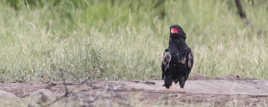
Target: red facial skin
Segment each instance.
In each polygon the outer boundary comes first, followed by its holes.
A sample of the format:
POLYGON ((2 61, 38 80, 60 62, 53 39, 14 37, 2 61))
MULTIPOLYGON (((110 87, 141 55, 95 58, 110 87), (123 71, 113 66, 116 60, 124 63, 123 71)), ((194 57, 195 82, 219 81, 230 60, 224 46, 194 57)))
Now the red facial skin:
POLYGON ((174 34, 178 34, 179 32, 179 30, 175 28, 171 28, 171 33, 174 34))

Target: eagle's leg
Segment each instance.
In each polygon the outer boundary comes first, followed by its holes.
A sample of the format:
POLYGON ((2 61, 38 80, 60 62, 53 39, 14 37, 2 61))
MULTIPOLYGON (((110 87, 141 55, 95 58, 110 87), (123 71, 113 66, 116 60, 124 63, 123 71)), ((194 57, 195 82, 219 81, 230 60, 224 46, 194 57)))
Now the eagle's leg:
POLYGON ((180 88, 179 91, 181 93, 185 92, 184 91, 184 88, 180 88))
POLYGON ((182 93, 184 92, 184 86, 186 81, 186 77, 183 77, 179 79, 179 83, 180 87, 179 92, 182 93))
POLYGON ((164 80, 164 86, 171 91, 173 91, 173 88, 170 86, 172 86, 172 82, 171 77, 165 77, 164 80))

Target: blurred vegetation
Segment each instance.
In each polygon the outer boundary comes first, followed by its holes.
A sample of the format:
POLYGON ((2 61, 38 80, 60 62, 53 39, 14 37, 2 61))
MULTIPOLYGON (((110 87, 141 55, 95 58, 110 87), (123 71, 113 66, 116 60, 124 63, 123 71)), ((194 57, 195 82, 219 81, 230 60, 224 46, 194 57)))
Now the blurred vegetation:
POLYGON ((168 46, 169 26, 172 24, 180 24, 184 29, 187 34, 187 42, 193 50, 195 58, 195 64, 192 73, 199 73, 213 77, 231 74, 261 79, 267 79, 268 77, 268 57, 267 33, 268 25, 268 2, 265 0, 254 1, 250 0, 243 1, 242 4, 252 24, 247 26, 243 24, 238 15, 233 0, 208 0, 205 2, 201 0, 182 0, 178 1, 174 0, 4 0, 0 2, 0 52, 0 80, 5 81, 54 80, 60 80, 60 72, 66 72, 65 76, 70 80, 82 80, 86 78, 93 79, 111 80, 132 79, 160 79, 161 75, 160 67, 162 52, 168 46))

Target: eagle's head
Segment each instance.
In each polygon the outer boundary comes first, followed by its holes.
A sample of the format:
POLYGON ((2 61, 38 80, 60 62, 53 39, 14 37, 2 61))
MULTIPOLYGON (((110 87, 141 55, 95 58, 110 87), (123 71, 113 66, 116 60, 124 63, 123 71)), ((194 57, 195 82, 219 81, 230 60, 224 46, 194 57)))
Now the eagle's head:
POLYGON ((182 26, 180 26, 176 24, 177 25, 171 25, 170 28, 170 37, 175 38, 179 38, 177 39, 181 38, 185 40, 186 39, 186 35, 182 28, 180 27, 182 26))

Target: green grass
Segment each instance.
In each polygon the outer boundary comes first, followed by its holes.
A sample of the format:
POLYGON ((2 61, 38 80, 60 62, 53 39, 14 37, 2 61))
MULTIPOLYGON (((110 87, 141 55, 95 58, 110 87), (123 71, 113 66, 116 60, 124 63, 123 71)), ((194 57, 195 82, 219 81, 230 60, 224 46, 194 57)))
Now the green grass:
POLYGON ((192 74, 199 73, 212 77, 233 74, 243 77, 251 77, 259 79, 268 79, 268 59, 268 46, 267 42, 268 28, 268 3, 260 0, 253 5, 247 2, 242 2, 251 24, 252 25, 245 26, 238 16, 232 0, 219 1, 211 0, 204 2, 200 0, 188 0, 182 1, 169 0, 164 3, 158 3, 160 0, 150 0, 146 1, 140 0, 70 0, 61 1, 59 0, 51 1, 38 1, 31 3, 32 0, 5 0, 0 2, 0 80, 5 81, 18 81, 41 80, 44 78, 51 80, 61 80, 61 72, 65 72, 67 78, 71 80, 82 80, 86 78, 92 79, 113 80, 146 79, 160 79, 161 72, 160 67, 162 52, 168 46, 169 26, 172 24, 180 24, 184 29, 187 34, 187 42, 194 52, 195 62, 192 74), (25 3, 22 1, 29 1, 25 3))

